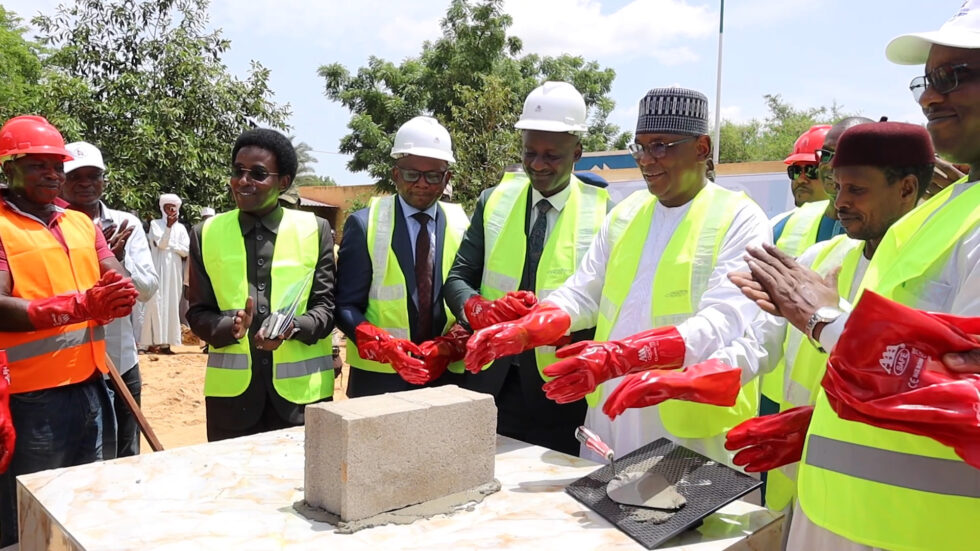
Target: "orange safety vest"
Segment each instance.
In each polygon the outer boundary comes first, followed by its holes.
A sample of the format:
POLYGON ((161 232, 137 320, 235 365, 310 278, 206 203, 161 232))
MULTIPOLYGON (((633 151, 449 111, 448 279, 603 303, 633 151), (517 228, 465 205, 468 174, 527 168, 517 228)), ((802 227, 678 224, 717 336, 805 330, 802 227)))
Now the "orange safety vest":
MULTIPOLYGON (((61 228, 68 251, 44 224, 18 213, 0 199, 0 237, 13 281, 12 296, 30 300, 50 297, 68 292, 87 290, 100 279, 100 269, 95 247, 95 228, 91 220, 84 214, 67 209, 56 222, 61 228)), ((92 376, 96 368, 106 374, 104 330, 92 320, 43 330, 16 332, 0 332, 0 348, 6 349, 10 376, 10 393, 14 394, 57 387, 85 381, 92 376)))

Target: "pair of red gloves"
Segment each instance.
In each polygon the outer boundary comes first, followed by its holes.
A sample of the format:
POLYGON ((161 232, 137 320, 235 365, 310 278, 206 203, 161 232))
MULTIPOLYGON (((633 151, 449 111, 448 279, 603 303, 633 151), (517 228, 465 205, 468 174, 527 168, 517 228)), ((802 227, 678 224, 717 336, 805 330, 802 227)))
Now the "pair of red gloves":
MULTIPOLYGON (((970 335, 980 334, 980 318, 968 318, 918 311, 866 291, 850 316, 838 343, 830 355, 822 384, 831 407, 843 419, 928 437, 950 447, 970 465, 980 468, 980 375, 949 372, 941 362, 942 355, 951 352, 967 352, 979 346, 970 335)), ((747 471, 764 471, 800 460, 813 407, 794 408, 778 414, 751 419, 729 431, 726 447, 732 450, 743 448, 734 458, 735 464, 745 466, 747 471)))
MULTIPOLYGON (((471 334, 459 324, 454 325, 447 334, 418 345, 408 340, 392 337, 388 332, 364 321, 355 328, 359 354, 362 358, 388 364, 406 381, 412 384, 423 385, 436 379, 445 372, 449 364, 463 359, 466 354, 466 344, 471 334)), ((464 312, 469 325, 475 330, 518 318, 528 313, 536 304, 536 297, 529 291, 512 292, 497 300, 488 300, 479 295, 473 295, 464 305, 464 312)))
MULTIPOLYGON (((116 318, 130 314, 138 293, 129 278, 124 278, 115 271, 108 270, 93 287, 83 292, 71 292, 47 298, 31 300, 27 306, 27 317, 36 330, 45 329, 92 320, 100 324, 105 324, 116 318)), ((5 472, 9 466, 15 448, 16 436, 10 412, 9 399, 9 370, 5 351, 0 351, 0 473, 5 472)))
MULTIPOLYGON (((553 379, 543 385, 547 397, 559 403, 569 403, 582 399, 604 381, 627 375, 606 401, 603 410, 612 419, 629 408, 644 407, 658 404, 670 398, 724 406, 734 406, 740 387, 741 371, 715 360, 691 366, 683 371, 672 371, 684 365, 685 345, 683 338, 673 326, 645 331, 618 341, 582 341, 559 349, 555 354, 561 360, 543 369, 544 375, 553 379)), ((543 302, 519 319, 503 322, 477 332, 467 344, 466 369, 477 374, 483 366, 498 358, 516 354, 541 346, 554 345, 562 340, 571 325, 571 317, 551 302, 543 302)))

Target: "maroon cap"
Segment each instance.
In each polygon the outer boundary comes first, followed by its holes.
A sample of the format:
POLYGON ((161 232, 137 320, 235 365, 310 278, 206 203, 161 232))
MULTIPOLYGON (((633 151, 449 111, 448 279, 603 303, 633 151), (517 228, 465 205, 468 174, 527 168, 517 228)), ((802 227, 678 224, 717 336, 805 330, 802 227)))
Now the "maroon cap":
POLYGON ((831 166, 835 168, 849 166, 908 167, 935 163, 935 155, 930 136, 926 129, 919 125, 899 122, 873 122, 854 126, 843 132, 838 140, 834 156, 831 160, 831 166))

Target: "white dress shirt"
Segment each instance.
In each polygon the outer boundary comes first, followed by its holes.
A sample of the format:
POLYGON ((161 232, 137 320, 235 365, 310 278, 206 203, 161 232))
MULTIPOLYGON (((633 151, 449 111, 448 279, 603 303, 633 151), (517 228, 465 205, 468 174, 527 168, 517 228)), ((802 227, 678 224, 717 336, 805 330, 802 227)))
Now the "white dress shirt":
MULTIPOLYGON (((917 303, 912 308, 964 316, 980 316, 980 220, 978 220, 973 230, 955 245, 945 265, 936 278, 924 287, 917 303)), ((820 343, 828 351, 834 347, 839 339, 849 316, 851 305, 844 303, 845 314, 823 328, 820 335, 820 343)), ((958 186, 950 200, 975 185, 980 185, 980 181, 958 186)))
MULTIPOLYGON (((759 246, 772 240, 771 227, 762 209, 753 202, 745 202, 738 209, 720 247, 716 264, 695 314, 676 327, 685 341, 685 366, 705 361, 716 351, 742 335, 759 310, 726 277, 730 271, 748 271, 743 257, 747 246, 759 246)), ((659 203, 654 210, 648 237, 643 249, 637 252, 640 256, 636 279, 630 289, 608 338, 615 340, 652 328, 651 305, 654 275, 670 238, 690 207, 691 202, 678 207, 667 207, 659 203)), ((602 404, 623 378, 617 378, 602 384, 602 396, 597 408, 589 408, 585 424, 597 433, 620 457, 660 437, 667 436, 716 460, 727 462, 723 434, 711 439, 687 440, 673 437, 662 426, 658 406, 628 409, 613 422, 602 411, 602 404)), ((596 324, 605 273, 612 245, 609 241, 607 219, 576 272, 548 298, 571 316, 571 331, 588 328, 596 324)), ((583 447, 582 456, 601 461, 599 457, 583 447)))
MULTIPOLYGON (((124 269, 124 276, 130 277, 139 294, 138 301, 146 303, 158 289, 159 281, 150 252, 146 235, 139 220, 135 216, 122 211, 111 209, 100 203, 100 216, 94 221, 98 230, 102 219, 112 220, 118 231, 124 220, 128 227, 134 228, 125 246, 125 257, 121 263, 124 269)), ((126 316, 116 319, 105 326, 106 350, 121 375, 137 365, 137 343, 131 316, 126 316)))
POLYGON ((539 213, 537 206, 541 199, 545 199, 550 203, 552 208, 546 213, 547 223, 545 238, 546 241, 557 223, 558 217, 565 206, 571 194, 571 185, 567 185, 564 189, 557 193, 549 197, 545 198, 542 194, 531 186, 531 204, 530 219, 528 222, 528 229, 532 228, 538 217, 539 213))

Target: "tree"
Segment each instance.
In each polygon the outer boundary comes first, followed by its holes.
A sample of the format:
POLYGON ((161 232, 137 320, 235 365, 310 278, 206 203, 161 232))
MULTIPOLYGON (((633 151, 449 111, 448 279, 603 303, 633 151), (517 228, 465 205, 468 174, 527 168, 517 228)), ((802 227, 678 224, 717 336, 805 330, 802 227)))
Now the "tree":
POLYGON ((395 191, 389 177, 392 163, 389 153, 395 131, 404 122, 417 115, 428 114, 438 119, 451 132, 457 161, 453 169, 454 200, 470 205, 484 188, 496 184, 505 165, 519 160, 520 137, 513 125, 519 116, 525 96, 544 80, 563 80, 572 83, 584 96, 591 112, 589 130, 582 140, 587 150, 601 150, 627 143, 631 136, 605 120, 615 105, 607 96, 616 73, 577 56, 542 57, 532 54, 521 56, 522 44, 519 38, 506 35, 512 19, 502 11, 502 0, 453 0, 441 24, 442 36, 434 42, 425 42, 421 54, 396 64, 373 56, 354 74, 338 63, 321 66, 318 72, 325 82, 325 96, 351 109, 350 133, 341 139, 340 151, 354 155, 347 167, 353 172, 368 171, 383 191, 395 191))
POLYGON ((0 120, 4 121, 13 116, 33 111, 31 99, 36 95, 36 89, 42 75, 42 66, 40 61, 38 45, 25 39, 23 35, 26 29, 20 25, 21 20, 13 13, 0 6, 0 120))
POLYGON ((778 95, 766 94, 764 98, 770 113, 764 121, 753 119, 745 123, 734 123, 727 120, 723 121, 720 131, 720 144, 719 159, 723 163, 773 160, 781 160, 791 153, 796 139, 813 125, 822 124, 831 124, 853 115, 843 111, 842 107, 835 102, 831 107, 820 107, 799 109, 787 103, 778 95))
POLYGON ((317 186, 337 186, 336 180, 328 176, 322 176, 311 174, 312 175, 297 176, 296 182, 296 186, 302 187, 317 186))
POLYGON ((168 192, 180 195, 189 207, 212 205, 220 210, 231 206, 226 189, 232 144, 243 130, 259 124, 283 128, 289 110, 270 101, 269 71, 254 61, 244 81, 229 75, 220 57, 231 45, 218 31, 206 33, 208 0, 79 0, 71 6, 60 6, 54 15, 34 18, 42 44, 55 50, 43 61, 56 70, 55 85, 45 87, 53 105, 79 122, 59 127, 67 139, 84 139, 102 148, 112 184, 106 187, 108 202, 148 214, 157 212, 157 195, 168 192))

